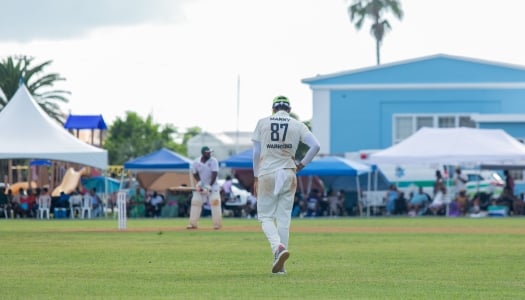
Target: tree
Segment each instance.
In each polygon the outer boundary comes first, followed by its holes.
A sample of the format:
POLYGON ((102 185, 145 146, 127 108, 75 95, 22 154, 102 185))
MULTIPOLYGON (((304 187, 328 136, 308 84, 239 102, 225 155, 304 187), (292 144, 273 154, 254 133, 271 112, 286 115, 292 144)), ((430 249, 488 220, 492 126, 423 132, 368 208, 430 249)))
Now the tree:
POLYGON ((378 66, 380 63, 380 47, 386 32, 391 29, 390 23, 385 19, 383 18, 383 14, 391 11, 397 19, 401 20, 403 16, 403 13, 400 2, 396 0, 352 0, 353 4, 348 7, 348 13, 352 22, 354 23, 356 29, 360 30, 366 18, 371 18, 373 23, 370 30, 376 41, 376 61, 378 66))
POLYGON ((0 62, 0 109, 3 109, 18 89, 21 82, 25 83, 30 93, 43 110, 52 118, 63 124, 65 119, 65 114, 61 112, 60 108, 57 102, 67 103, 69 101, 66 96, 71 93, 63 90, 54 90, 52 89, 56 82, 66 80, 57 73, 52 73, 44 74, 44 69, 52 63, 52 61, 47 61, 32 67, 34 58, 26 56, 18 56, 16 57, 7 57, 0 62))
POLYGON ((186 132, 183 135, 183 137, 182 144, 186 146, 189 139, 201 133, 202 133, 202 129, 199 127, 189 127, 191 128, 187 128, 186 132))
POLYGON ((120 165, 130 160, 158 150, 163 147, 184 155, 184 146, 176 143, 174 136, 178 135, 178 129, 170 124, 162 125, 154 123, 151 114, 144 120, 136 113, 127 111, 125 120, 117 118, 110 127, 108 131, 108 136, 103 147, 108 151, 110 165, 120 165))

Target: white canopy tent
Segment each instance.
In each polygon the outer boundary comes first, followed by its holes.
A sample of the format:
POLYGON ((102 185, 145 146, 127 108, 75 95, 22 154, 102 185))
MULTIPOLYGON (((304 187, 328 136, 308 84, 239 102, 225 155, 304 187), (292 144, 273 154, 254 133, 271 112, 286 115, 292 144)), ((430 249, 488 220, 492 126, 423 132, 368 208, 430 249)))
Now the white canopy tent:
POLYGON ((400 143, 384 150, 373 153, 370 157, 370 162, 378 164, 386 163, 391 164, 449 164, 478 166, 482 164, 495 164, 519 162, 525 161, 525 145, 501 129, 451 128, 428 128, 424 127, 400 143))
POLYGON ((72 162, 101 169, 106 171, 108 164, 108 156, 107 151, 88 144, 78 139, 72 135, 57 122, 49 117, 42 109, 33 98, 24 84, 20 87, 12 98, 0 113, 0 139, 2 142, 0 149, 0 159, 45 159, 72 162))
MULTIPOLYGON (((430 166, 441 165, 459 165, 480 168, 484 164, 511 164, 525 162, 525 145, 502 130, 496 129, 454 128, 428 128, 424 127, 400 143, 384 150, 373 153, 370 157, 370 161, 377 164, 414 165, 426 165, 430 166)), ((449 208, 447 204, 447 215, 449 208)))

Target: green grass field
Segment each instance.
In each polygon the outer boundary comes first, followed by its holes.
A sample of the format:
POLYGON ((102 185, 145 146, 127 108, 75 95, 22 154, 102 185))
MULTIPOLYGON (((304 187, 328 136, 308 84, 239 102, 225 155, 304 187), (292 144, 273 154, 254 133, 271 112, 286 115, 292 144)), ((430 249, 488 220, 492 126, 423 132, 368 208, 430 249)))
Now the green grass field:
POLYGON ((184 230, 187 219, 127 220, 127 231, 117 231, 117 220, 0 220, 1 261, 0 266, 0 299, 6 299, 485 299, 524 299, 525 292, 525 218, 371 218, 293 219, 290 243, 290 258, 287 263, 287 275, 271 275, 272 255, 268 244, 256 220, 225 218, 223 230, 213 231, 210 219, 202 219, 199 230, 184 230))

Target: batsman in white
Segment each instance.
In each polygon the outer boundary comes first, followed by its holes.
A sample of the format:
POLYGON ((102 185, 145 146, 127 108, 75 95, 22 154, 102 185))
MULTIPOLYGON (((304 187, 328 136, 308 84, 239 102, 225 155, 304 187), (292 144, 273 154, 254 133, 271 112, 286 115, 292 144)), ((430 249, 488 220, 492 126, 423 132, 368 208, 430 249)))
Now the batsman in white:
POLYGON ((284 265, 290 254, 288 250, 289 232, 294 197, 297 187, 297 179, 296 174, 313 159, 320 149, 319 142, 306 125, 290 116, 291 107, 289 99, 280 95, 273 99, 272 108, 274 114, 259 120, 252 136, 253 148, 254 190, 257 197, 257 214, 263 230, 270 244, 273 255, 272 273, 282 274, 286 273, 284 265), (303 159, 299 163, 294 159, 300 142, 305 143, 309 148, 303 159))
POLYGON ((198 223, 202 210, 203 203, 208 201, 211 207, 213 226, 216 230, 221 229, 222 213, 220 191, 220 187, 216 181, 219 169, 219 165, 217 159, 211 156, 212 151, 209 147, 205 146, 201 148, 201 156, 194 160, 192 164, 192 174, 197 183, 196 189, 192 194, 189 222, 187 229, 198 229, 198 223))

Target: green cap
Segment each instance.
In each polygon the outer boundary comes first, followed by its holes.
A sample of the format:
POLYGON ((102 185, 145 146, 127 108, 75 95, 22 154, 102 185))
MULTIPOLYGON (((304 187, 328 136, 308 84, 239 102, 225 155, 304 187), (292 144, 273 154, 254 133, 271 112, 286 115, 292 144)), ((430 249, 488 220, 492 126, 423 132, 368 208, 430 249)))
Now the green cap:
POLYGON ((290 107, 290 102, 288 98, 284 96, 281 95, 274 98, 273 101, 272 107, 274 108, 278 106, 283 106, 290 107))
POLYGON ((201 149, 201 153, 209 152, 213 152, 213 150, 212 150, 207 146, 203 146, 201 149))

